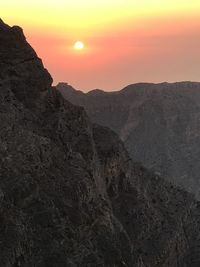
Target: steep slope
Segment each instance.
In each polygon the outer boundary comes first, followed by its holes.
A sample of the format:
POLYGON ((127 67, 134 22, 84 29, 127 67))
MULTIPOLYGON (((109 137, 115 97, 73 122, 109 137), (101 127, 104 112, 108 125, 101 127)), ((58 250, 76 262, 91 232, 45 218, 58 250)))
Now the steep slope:
POLYGON ((172 84, 165 83, 159 84, 139 84, 131 85, 118 92, 108 93, 101 91, 96 95, 96 90, 86 94, 73 90, 73 93, 69 94, 69 86, 61 83, 57 87, 61 92, 65 98, 75 104, 84 106, 91 120, 102 125, 110 127, 119 134, 129 152, 134 160, 142 163, 148 168, 158 172, 161 176, 166 177, 171 181, 183 187, 189 191, 195 193, 196 197, 200 199, 200 181, 199 177, 200 169, 199 157, 200 153, 200 83, 184 82, 172 84))
POLYGON ((7 26, 1 20, 0 25, 0 58, 2 75, 0 81, 0 252, 0 267, 23 267, 110 266, 130 266, 195 267, 200 265, 199 251, 200 215, 199 203, 195 202, 191 196, 165 182, 139 165, 133 165, 122 143, 116 134, 110 130, 93 124, 89 121, 83 108, 77 107, 64 100, 58 91, 51 86, 52 79, 33 50, 27 43, 20 28, 7 26))

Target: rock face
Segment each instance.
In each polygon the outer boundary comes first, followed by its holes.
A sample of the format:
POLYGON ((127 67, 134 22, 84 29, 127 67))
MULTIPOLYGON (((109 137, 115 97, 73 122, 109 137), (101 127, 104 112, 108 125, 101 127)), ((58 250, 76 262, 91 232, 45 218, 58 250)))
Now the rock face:
POLYGON ((50 86, 52 79, 33 50, 27 43, 20 28, 7 26, 1 20, 0 25, 0 56, 1 68, 0 91, 0 252, 0 267, 30 267, 105 266, 192 267, 200 266, 200 209, 199 204, 188 194, 167 183, 138 164, 133 164, 118 136, 107 128, 99 126, 90 122, 83 108, 75 106, 65 100, 56 89, 50 86))
POLYGON ((196 197, 200 200, 200 160, 199 162, 200 151, 200 83, 188 82, 182 82, 171 84, 166 83, 158 84, 139 84, 131 85, 118 92, 106 93, 99 90, 95 90, 85 94, 79 91, 76 91, 66 84, 59 84, 57 87, 66 98, 73 103, 79 105, 84 106, 91 120, 102 125, 107 126, 116 131, 124 142, 127 149, 134 160, 140 162, 148 168, 153 170, 159 174, 189 191, 195 193, 196 197))

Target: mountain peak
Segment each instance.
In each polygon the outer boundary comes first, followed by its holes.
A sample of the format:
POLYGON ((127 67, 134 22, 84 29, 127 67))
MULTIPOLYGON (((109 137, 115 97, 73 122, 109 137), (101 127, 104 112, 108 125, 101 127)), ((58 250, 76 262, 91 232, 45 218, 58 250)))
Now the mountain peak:
POLYGON ((0 56, 1 60, 0 65, 0 77, 1 83, 5 83, 9 82, 9 85, 16 98, 17 98, 29 107, 34 105, 34 99, 39 96, 41 91, 44 91, 50 87, 52 83, 52 79, 50 75, 43 65, 41 59, 39 59, 37 55, 30 45, 28 44, 21 28, 17 26, 11 27, 7 25, 1 20, 0 25, 0 56))
POLYGON ((0 18, 0 28, 6 28, 11 27, 9 25, 5 24, 3 20, 0 18))
POLYGON ((76 92, 78 91, 71 86, 71 85, 66 82, 59 82, 56 87, 62 90, 62 89, 67 91, 70 92, 76 92))
POLYGON ((100 89, 95 89, 90 91, 86 94, 89 95, 97 96, 105 93, 106 92, 100 89))

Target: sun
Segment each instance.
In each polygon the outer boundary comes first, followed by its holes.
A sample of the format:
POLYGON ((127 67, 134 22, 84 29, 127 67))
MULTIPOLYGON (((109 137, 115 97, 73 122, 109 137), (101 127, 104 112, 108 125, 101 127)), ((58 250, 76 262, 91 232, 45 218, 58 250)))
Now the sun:
POLYGON ((75 41, 74 48, 78 50, 82 50, 84 47, 84 43, 81 41, 77 41, 76 43, 75 41))

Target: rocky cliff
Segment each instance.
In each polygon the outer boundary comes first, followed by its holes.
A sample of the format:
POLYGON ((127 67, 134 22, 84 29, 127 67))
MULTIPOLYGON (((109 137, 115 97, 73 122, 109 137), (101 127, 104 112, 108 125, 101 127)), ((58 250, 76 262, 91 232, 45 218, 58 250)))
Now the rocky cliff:
POLYGON ((91 266, 132 266, 139 267, 143 266, 178 267, 197 267, 200 263, 199 243, 200 213, 199 204, 189 194, 175 188, 138 164, 133 164, 118 136, 107 128, 99 126, 90 122, 83 108, 75 106, 65 100, 55 88, 51 87, 52 80, 49 74, 44 68, 41 61, 26 41, 22 31, 18 26, 10 27, 0 21, 0 171, 0 267, 44 267, 91 266))
POLYGON ((140 162, 148 168, 153 170, 159 174, 189 191, 194 193, 199 200, 200 196, 200 180, 199 176, 200 170, 200 162, 199 162, 200 148, 200 83, 188 82, 182 82, 171 84, 167 83, 157 84, 143 84, 145 83, 131 85, 118 92, 112 92, 108 93, 98 90, 91 91, 87 95, 75 90, 68 85, 60 83, 57 87, 67 100, 68 98, 72 103, 84 106, 91 120, 104 126, 108 126, 118 133, 121 138, 125 143, 127 149, 134 160, 140 162))

